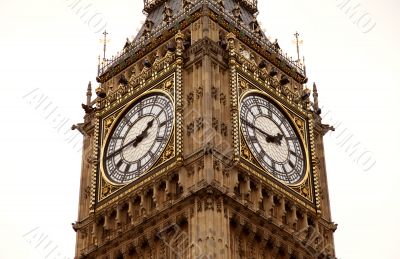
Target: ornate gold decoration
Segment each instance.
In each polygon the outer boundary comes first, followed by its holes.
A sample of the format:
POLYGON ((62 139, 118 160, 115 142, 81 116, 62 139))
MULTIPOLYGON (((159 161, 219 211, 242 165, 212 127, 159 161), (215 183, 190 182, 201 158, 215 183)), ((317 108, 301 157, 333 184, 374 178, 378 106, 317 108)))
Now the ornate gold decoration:
POLYGON ((174 86, 173 80, 172 78, 168 80, 163 83, 163 89, 169 92, 171 92, 171 88, 172 90, 174 86))
POLYGON ((243 137, 240 137, 241 141, 240 150, 241 148, 241 154, 243 158, 244 158, 253 164, 261 169, 262 168, 258 162, 255 158, 252 153, 248 147, 246 142, 243 137))
POLYGON ((241 80, 239 80, 239 84, 241 89, 244 91, 249 89, 249 85, 247 81, 241 80))
POLYGON ((226 35, 226 38, 228 43, 229 59, 229 76, 231 92, 231 98, 230 102, 231 110, 232 131, 233 145, 233 159, 235 162, 239 162, 240 152, 239 127, 238 103, 238 93, 237 76, 235 56, 235 35, 231 32, 226 35))
POLYGON ((116 115, 115 114, 111 116, 106 119, 104 125, 104 133, 103 137, 104 137, 108 134, 110 130, 112 125, 116 118, 116 115))
POLYGON ((164 152, 163 156, 163 160, 167 160, 171 158, 174 154, 174 147, 173 145, 169 145, 164 152))
MULTIPOLYGON (((124 107, 129 107, 130 104, 145 94, 148 94, 153 91, 161 91, 169 96, 173 101, 175 96, 176 118, 175 117, 176 125, 175 134, 178 134, 178 130, 181 129, 181 117, 178 116, 178 107, 181 107, 181 91, 176 90, 176 94, 174 94, 176 82, 181 83, 178 70, 165 78, 166 79, 158 81, 160 76, 162 76, 170 70, 176 68, 175 64, 170 64, 164 68, 164 71, 157 76, 151 77, 146 80, 142 80, 139 85, 129 87, 127 93, 124 94, 120 91, 115 92, 120 96, 115 99, 107 99, 107 105, 104 105, 102 109, 96 112, 96 119, 94 141, 93 156, 98 157, 97 150, 100 150, 99 146, 102 142, 99 137, 105 137, 110 131, 119 115, 123 110, 124 107), (103 127, 101 135, 99 134, 100 130, 100 118, 105 114, 110 114, 110 110, 114 112, 103 118, 103 127)), ((100 171, 97 171, 97 167, 92 167, 91 186, 93 190, 97 190, 99 201, 113 194, 117 190, 123 187, 119 186, 115 186, 102 179, 102 175, 98 186, 96 186, 96 178, 100 171)), ((165 151, 153 168, 157 167, 166 160, 173 158, 175 154, 174 140, 166 147, 165 151)), ((95 192, 91 191, 91 209, 95 203, 95 192)), ((176 162, 164 168, 171 171, 171 167, 176 166, 176 162)), ((140 183, 145 183, 152 177, 148 177, 143 179, 140 183)), ((102 102, 105 104, 104 100, 98 100, 98 103, 102 102)), ((165 169, 158 171, 161 172, 165 172, 165 169)), ((177 140, 178 145, 182 145, 177 140)))
MULTIPOLYGON (((311 129, 306 130, 306 124, 305 120, 310 121, 311 115, 307 116, 308 115, 301 116, 304 112, 299 108, 293 109, 286 103, 279 102, 279 98, 276 98, 277 103, 276 104, 286 111, 287 116, 291 119, 293 123, 298 130, 303 143, 307 166, 306 167, 306 175, 301 185, 293 186, 288 185, 286 186, 311 202, 317 201, 318 194, 316 193, 319 189, 318 184, 315 178, 316 171, 314 163, 311 163, 312 167, 310 167, 310 157, 313 157, 309 153, 309 146, 311 146, 312 153, 314 144, 313 141, 309 140, 308 132, 311 132, 312 126, 311 127, 312 121, 308 124, 311 129), (313 188, 316 192, 315 191, 315 198, 313 188)), ((245 159, 251 162, 259 171, 258 175, 263 174, 264 170, 257 162, 257 161, 248 148, 244 139, 240 136, 241 142, 240 148, 241 152, 241 156, 245 159)), ((258 87, 251 82, 248 82, 248 88, 256 88, 258 87)), ((238 84, 243 84, 242 82, 247 80, 240 78, 240 75, 237 80, 238 84)), ((251 91, 263 93, 261 91, 257 90, 253 90, 251 91)), ((317 206, 319 206, 319 202, 316 202, 317 206)), ((243 163, 240 164, 243 166, 243 163)), ((245 166, 248 168, 248 165, 245 166)), ((244 96, 243 94, 241 98, 244 96)))
POLYGON ((250 160, 251 160, 251 154, 248 148, 247 147, 243 147, 242 150, 242 154, 245 159, 250 160))
POLYGON ((304 137, 302 138, 306 138, 305 133, 305 126, 304 121, 295 116, 292 117, 294 117, 294 121, 301 134, 304 137))
POLYGON ((301 193, 306 197, 309 197, 310 193, 309 189, 305 186, 304 185, 301 189, 301 193))
POLYGON ((101 180, 101 185, 100 200, 105 198, 107 197, 116 191, 121 188, 121 186, 117 186, 111 185, 111 184, 107 182, 102 179, 101 180))

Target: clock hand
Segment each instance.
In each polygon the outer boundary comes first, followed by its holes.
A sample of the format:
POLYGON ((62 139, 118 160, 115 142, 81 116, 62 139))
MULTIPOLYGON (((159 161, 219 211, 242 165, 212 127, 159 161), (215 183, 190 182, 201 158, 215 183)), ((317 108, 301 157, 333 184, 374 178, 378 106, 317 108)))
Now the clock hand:
POLYGON ((241 119, 242 121, 249 126, 257 130, 262 133, 262 134, 266 136, 266 139, 267 143, 273 143, 281 145, 281 141, 283 137, 284 136, 280 133, 279 133, 275 136, 273 136, 269 134, 263 130, 253 124, 252 124, 246 120, 242 118, 241 119))
POLYGON ((274 137, 274 140, 280 144, 281 144, 281 142, 283 138, 283 134, 279 133, 274 137))
POLYGON ((241 120, 246 124, 251 127, 258 130, 260 132, 265 135, 266 135, 267 138, 272 138, 274 137, 263 130, 256 126, 252 124, 246 120, 242 118, 241 120))
POLYGON ((131 145, 133 145, 135 148, 139 142, 143 140, 148 134, 148 129, 153 125, 154 119, 152 119, 152 120, 148 122, 146 128, 137 136, 126 144, 121 147, 111 154, 109 154, 106 158, 106 160, 114 156, 119 153, 125 148, 131 145))
POLYGON ((148 136, 148 130, 152 127, 154 120, 153 118, 152 120, 147 123, 147 127, 145 129, 140 135, 135 138, 136 141, 133 143, 132 143, 134 148, 135 147, 144 139, 144 138, 148 136))

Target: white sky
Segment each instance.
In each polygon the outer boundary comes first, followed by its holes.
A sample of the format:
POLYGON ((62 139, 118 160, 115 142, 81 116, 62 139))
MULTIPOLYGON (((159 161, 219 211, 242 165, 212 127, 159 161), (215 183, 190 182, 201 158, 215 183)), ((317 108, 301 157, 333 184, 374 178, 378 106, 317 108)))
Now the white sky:
MULTIPOLYGON (((400 75, 400 34, 398 30, 400 3, 395 0, 350 0, 351 4, 361 3, 359 17, 366 12, 362 22, 366 23, 370 17, 376 25, 369 33, 363 33, 367 27, 357 26, 344 10, 336 6, 345 0, 319 0, 298 1, 292 0, 266 1, 259 3, 259 20, 272 40, 278 38, 282 49, 295 57, 294 32, 298 30, 304 42, 300 52, 305 55, 310 84, 315 80, 319 86, 320 102, 326 114, 326 122, 340 124, 335 133, 326 135, 325 142, 333 220, 339 224, 335 237, 338 258, 389 259, 399 258, 398 246, 400 242, 399 169, 396 165, 399 161, 400 125, 398 100, 400 93, 397 75, 400 75), (365 173, 363 163, 353 162, 358 156, 346 154, 345 149, 339 143, 351 134, 351 143, 360 143, 356 152, 371 151, 363 157, 371 156, 377 164, 365 173)), ((73 258, 75 235, 70 224, 76 220, 80 174, 81 155, 73 145, 64 140, 73 133, 63 133, 74 123, 81 122, 83 114, 80 104, 85 101, 86 86, 90 79, 96 87, 97 57, 103 49, 99 41, 102 35, 96 32, 100 26, 88 26, 68 6, 72 0, 5 1, 0 0, 0 83, 2 100, 0 104, 1 114, 0 141, 1 145, 0 216, 0 258, 73 258), (32 97, 48 97, 43 104, 36 109, 32 97), (53 129, 62 116, 69 120, 63 127, 53 129), (56 111, 46 119, 51 110, 56 111), (44 241, 39 243, 41 233, 44 241)), ((123 46, 126 37, 134 35, 144 17, 141 13, 142 0, 95 1, 81 0, 84 4, 92 3, 88 14, 102 13, 102 23, 107 22, 111 40, 108 54, 113 54, 123 46)))

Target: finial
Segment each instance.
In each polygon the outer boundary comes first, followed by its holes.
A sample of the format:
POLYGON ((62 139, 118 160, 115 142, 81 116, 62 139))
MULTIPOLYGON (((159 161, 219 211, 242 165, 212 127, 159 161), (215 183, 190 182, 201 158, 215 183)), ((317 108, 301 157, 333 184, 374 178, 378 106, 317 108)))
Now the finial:
POLYGON ((303 55, 303 63, 304 75, 307 76, 307 74, 306 71, 307 73, 306 68, 305 62, 305 58, 303 55))
POLYGON ((231 55, 235 54, 231 51, 234 51, 235 47, 235 38, 236 38, 234 33, 230 32, 226 35, 226 37, 227 44, 229 51, 230 49, 231 55))
POLYGON ((128 47, 129 49, 129 47, 131 44, 131 43, 128 37, 127 36, 125 44, 123 48, 125 51, 128 47))
POLYGON ((101 63, 100 58, 100 54, 98 57, 98 71, 97 75, 99 76, 100 75, 101 63))
POLYGON ((104 46, 103 44, 103 60, 105 60, 106 52, 107 38, 108 32, 105 30, 103 33, 104 37, 103 42, 104 46))
POLYGON ((296 33, 294 35, 296 39, 296 43, 297 55, 297 62, 300 62, 300 58, 299 43, 300 45, 299 38, 300 34, 296 31, 296 33))
POLYGON ((273 44, 273 45, 275 49, 280 51, 280 47, 278 42, 278 38, 277 40, 276 38, 273 44))
POLYGON ((178 31, 175 36, 175 40, 177 41, 181 40, 182 41, 183 40, 185 35, 183 34, 181 30, 178 30, 178 31))
POLYGON ((175 36, 177 55, 177 56, 181 56, 183 53, 184 48, 183 41, 185 36, 179 29, 175 36))
POLYGON ((318 98, 318 92, 317 87, 315 81, 313 84, 313 97, 314 101, 313 108, 316 113, 320 113, 319 103, 318 98))
POLYGON ((92 88, 91 85, 91 81, 89 81, 87 89, 87 94, 86 92, 87 99, 86 104, 89 105, 91 104, 92 88))

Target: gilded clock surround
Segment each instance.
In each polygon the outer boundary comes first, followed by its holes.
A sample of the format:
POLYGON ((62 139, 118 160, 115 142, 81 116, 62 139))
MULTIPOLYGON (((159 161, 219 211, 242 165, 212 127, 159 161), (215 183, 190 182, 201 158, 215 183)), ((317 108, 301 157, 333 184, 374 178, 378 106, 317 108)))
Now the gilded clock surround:
POLYGON ((337 226, 331 221, 322 140, 326 127, 322 124, 314 104, 310 100, 303 85, 307 80, 304 69, 286 58, 267 41, 265 37, 254 29, 257 24, 253 19, 251 29, 243 21, 249 21, 257 7, 256 1, 208 0, 160 0, 156 6, 147 6, 148 18, 137 39, 117 58, 99 69, 97 92, 105 95, 87 104, 97 106, 85 114, 84 160, 82 168, 80 210, 78 220, 74 225, 77 235, 76 258, 118 259, 123 258, 194 258, 202 257, 227 258, 284 258, 309 259, 318 257, 334 258, 333 233, 337 226), (103 147, 108 134, 126 107, 140 97, 154 91, 168 94, 173 101, 175 113, 173 133, 158 162, 141 178, 125 185, 116 185, 104 180, 100 164, 103 147), (252 91, 269 97, 283 110, 302 139, 307 163, 307 175, 300 184, 291 186, 280 182, 267 175, 249 150, 241 133, 239 113, 241 99, 252 91), (157 28, 145 27, 158 19, 151 20, 159 12, 165 16, 157 28), (166 233, 174 233, 178 239, 173 242, 166 233), (318 240, 309 245, 309 236, 317 236, 318 240), (182 244, 184 251, 177 252, 177 243, 182 244), (186 8, 175 8, 186 3, 186 8), (228 6, 236 8, 234 12, 228 6))
MULTIPOLYGON (((304 126, 307 120, 298 116, 294 115, 294 113, 288 113, 287 108, 282 105, 278 103, 273 104, 280 107, 281 111, 283 111, 285 116, 291 123, 300 139, 300 143, 304 153, 305 157, 305 174, 303 178, 299 183, 293 184, 285 183, 285 185, 292 187, 296 187, 303 184, 307 181, 310 176, 309 159, 309 147, 307 143, 308 136, 304 130, 304 126), (303 127, 300 131, 299 125, 303 127)), ((251 94, 255 94, 269 98, 269 96, 265 92, 259 91, 255 86, 248 89, 247 91, 243 92, 239 99, 239 103, 242 103, 242 100, 247 96, 251 94)), ((251 154, 247 143, 243 140, 243 136, 240 138, 242 139, 240 147, 242 154, 251 154)), ((255 156, 251 155, 252 159, 248 161, 255 163, 260 170, 265 171, 265 170, 254 157, 255 156)), ((249 155, 244 155, 245 160, 247 156, 250 157, 249 155)))
MULTIPOLYGON (((101 201, 111 195, 125 186, 134 184, 137 182, 142 181, 142 178, 146 178, 156 170, 160 169, 164 164, 175 157, 175 127, 160 157, 155 164, 148 169, 146 174, 135 180, 131 183, 125 184, 117 184, 109 181, 104 171, 103 159, 101 158, 104 156, 105 144, 110 136, 111 132, 122 113, 123 114, 130 108, 133 103, 142 98, 154 94, 162 94, 168 97, 174 106, 174 110, 176 110, 175 105, 175 98, 174 94, 176 75, 174 72, 173 74, 153 86, 149 84, 148 88, 145 91, 126 103, 121 102, 120 106, 117 106, 107 109, 103 112, 104 116, 100 121, 100 125, 103 138, 100 139, 99 148, 100 146, 100 165, 98 169, 100 173, 98 181, 98 188, 99 192, 97 193, 98 201, 101 201)), ((173 125, 175 125, 175 115, 173 121, 173 125)), ((124 98, 129 98, 129 95, 124 98)))

